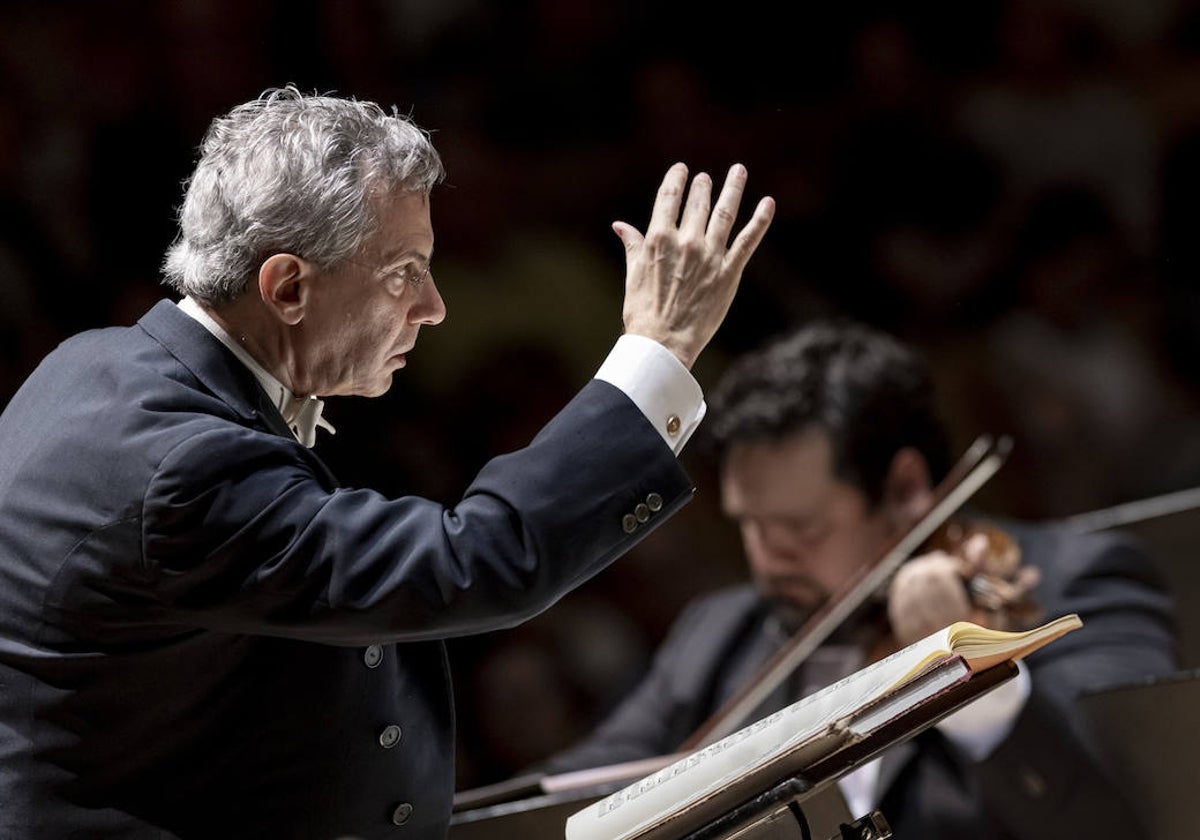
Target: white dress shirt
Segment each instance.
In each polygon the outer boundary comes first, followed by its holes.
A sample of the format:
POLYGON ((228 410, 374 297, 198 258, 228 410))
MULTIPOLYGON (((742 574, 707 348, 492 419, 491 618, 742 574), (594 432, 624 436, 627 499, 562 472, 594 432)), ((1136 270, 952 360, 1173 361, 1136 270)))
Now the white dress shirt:
POLYGON ((619 337, 610 353, 596 374, 596 378, 606 381, 623 391, 637 406, 658 431, 673 452, 678 455, 705 415, 706 405, 699 385, 676 356, 656 341, 642 336, 625 334, 619 337))
POLYGON ((297 397, 251 356, 249 352, 225 330, 193 298, 185 297, 178 305, 181 310, 202 325, 233 353, 250 371, 281 414, 300 443, 310 448, 315 445, 317 428, 321 428, 333 434, 336 430, 322 415, 324 404, 318 397, 297 397))

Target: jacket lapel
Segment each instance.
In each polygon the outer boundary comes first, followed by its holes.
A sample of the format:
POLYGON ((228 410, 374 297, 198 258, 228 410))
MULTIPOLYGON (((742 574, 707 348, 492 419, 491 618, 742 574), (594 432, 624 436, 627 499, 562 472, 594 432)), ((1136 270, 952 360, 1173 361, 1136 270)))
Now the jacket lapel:
MULTIPOLYGON (((138 321, 138 325, 157 341, 198 379, 201 384, 225 403, 248 424, 294 440, 294 436, 277 408, 271 401, 251 372, 214 336, 201 324, 183 312, 170 300, 161 300, 138 321)), ((336 479, 326 465, 310 450, 304 449, 311 462, 331 485, 337 486, 336 479)))

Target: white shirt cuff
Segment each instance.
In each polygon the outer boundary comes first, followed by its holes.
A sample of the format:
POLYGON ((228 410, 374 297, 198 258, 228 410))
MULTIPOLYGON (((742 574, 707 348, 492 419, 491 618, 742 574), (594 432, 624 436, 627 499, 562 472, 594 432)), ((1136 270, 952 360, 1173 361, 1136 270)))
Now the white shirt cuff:
POLYGON ((963 751, 972 761, 980 761, 988 757, 1012 729, 1017 717, 1027 702, 1031 689, 1031 678, 1023 661, 1018 661, 1018 672, 1016 676, 954 713, 944 718, 936 724, 937 728, 963 751))
POLYGON ((657 430, 674 453, 678 455, 705 415, 706 407, 700 386, 679 359, 659 343, 643 336, 626 334, 619 337, 612 350, 595 376, 622 390, 642 412, 657 430))

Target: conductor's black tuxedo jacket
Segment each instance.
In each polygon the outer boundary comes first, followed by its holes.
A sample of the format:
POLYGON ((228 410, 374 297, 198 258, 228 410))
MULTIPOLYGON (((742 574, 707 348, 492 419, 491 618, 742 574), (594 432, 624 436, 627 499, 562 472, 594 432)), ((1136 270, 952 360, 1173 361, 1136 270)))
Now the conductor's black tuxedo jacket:
POLYGON ((368 490, 342 489, 315 455, 296 441, 251 374, 202 326, 164 300, 132 327, 90 331, 65 342, 44 360, 0 415, 0 838, 82 837, 430 838, 444 835, 453 794, 453 712, 443 638, 509 626, 538 612, 609 563, 691 496, 691 484, 658 433, 621 390, 593 380, 525 449, 490 461, 453 509, 418 498, 389 499, 368 490), (622 523, 640 503, 651 518, 629 534, 622 523))

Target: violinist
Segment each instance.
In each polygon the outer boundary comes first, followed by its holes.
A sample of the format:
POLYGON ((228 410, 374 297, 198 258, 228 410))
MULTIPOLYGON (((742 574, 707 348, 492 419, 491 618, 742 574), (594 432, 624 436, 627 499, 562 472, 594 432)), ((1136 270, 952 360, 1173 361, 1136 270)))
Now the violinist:
MULTIPOLYGON (((1021 662, 1019 676, 838 782, 853 817, 879 807, 899 840, 1140 837, 1136 808, 1107 780, 1072 704, 1080 692, 1171 672, 1177 668, 1172 602, 1146 555, 1126 535, 1071 533, 1060 525, 990 521, 963 517, 952 522, 944 540, 905 562, 878 596, 865 602, 765 699, 748 721, 764 716, 954 621, 965 619, 996 628, 1017 629, 1070 612, 1080 614, 1084 627, 1021 662)), ((878 556, 927 510, 951 462, 929 374, 919 354, 887 335, 853 322, 821 322, 808 325, 735 362, 712 395, 707 431, 719 457, 722 507, 739 528, 752 582, 702 597, 679 616, 642 682, 585 741, 545 762, 548 773, 590 768, 672 753, 755 674, 855 571, 878 556)))

